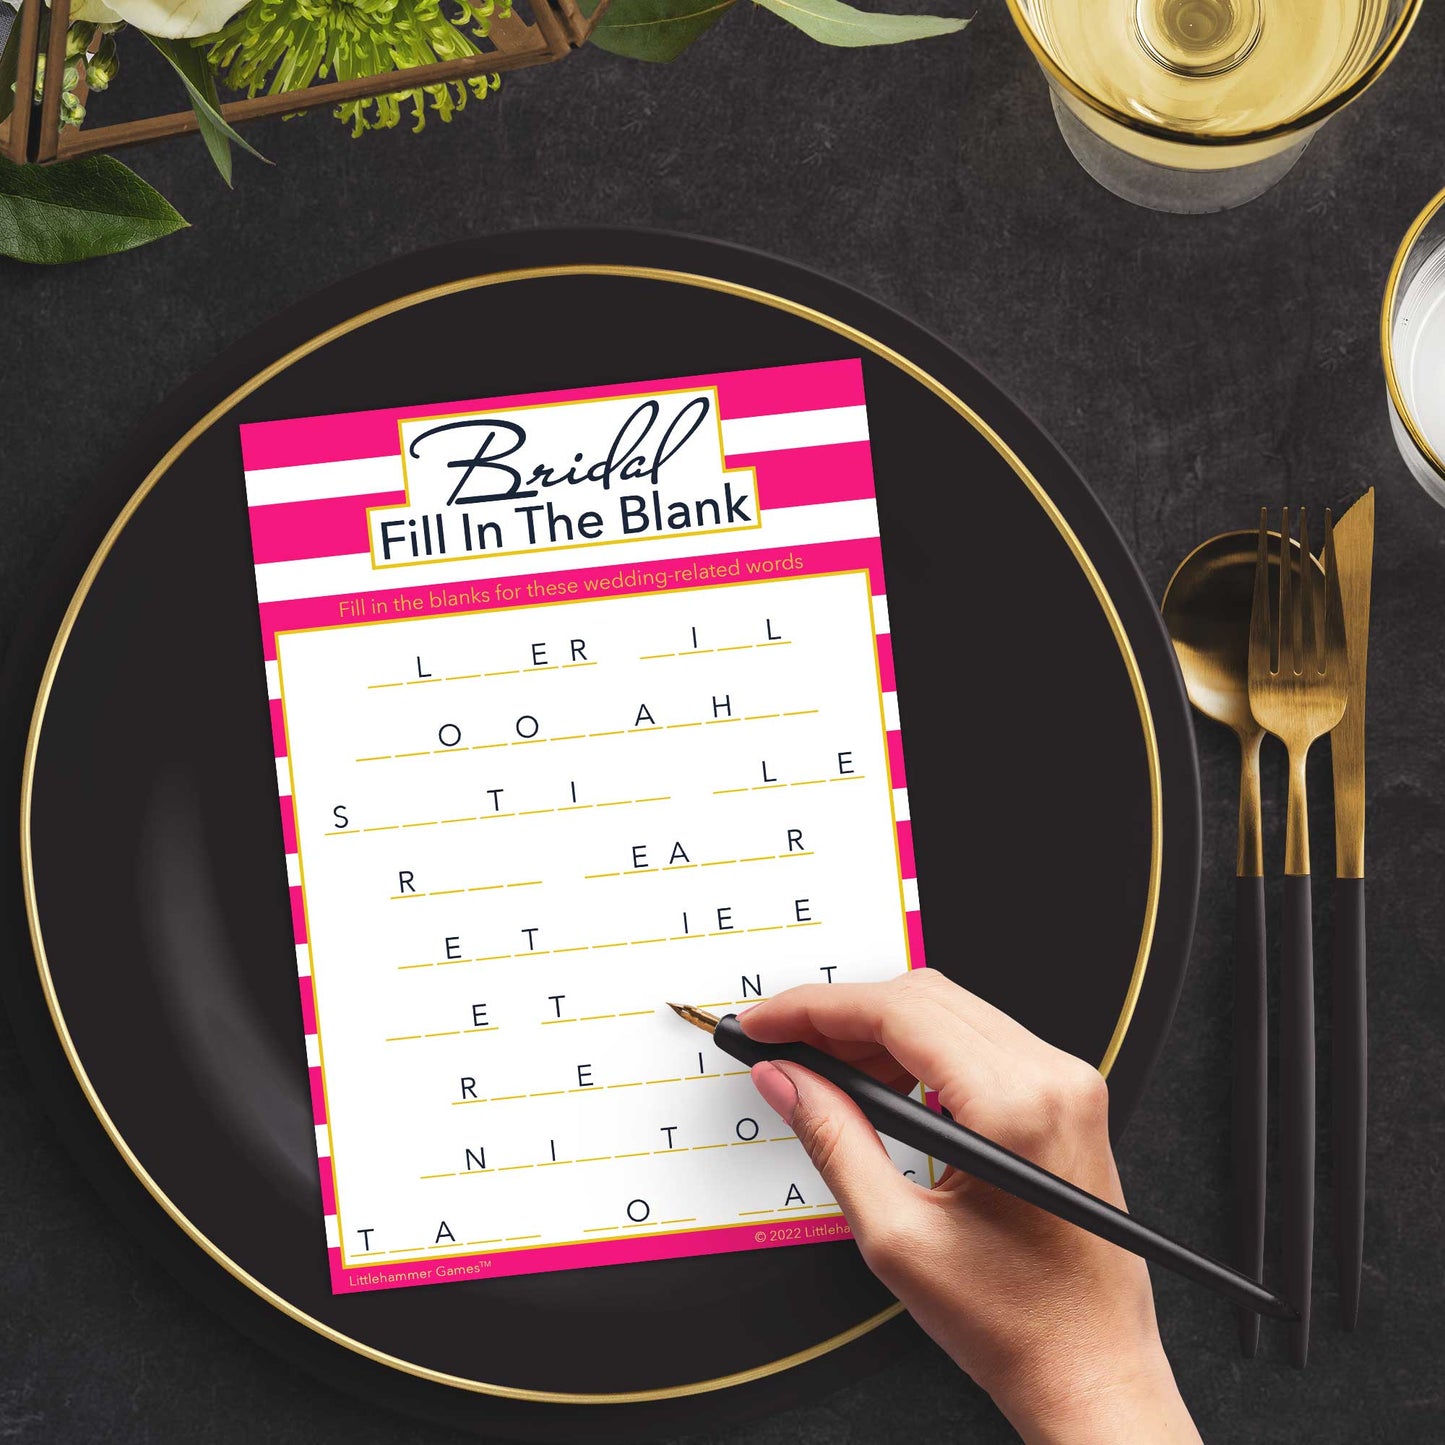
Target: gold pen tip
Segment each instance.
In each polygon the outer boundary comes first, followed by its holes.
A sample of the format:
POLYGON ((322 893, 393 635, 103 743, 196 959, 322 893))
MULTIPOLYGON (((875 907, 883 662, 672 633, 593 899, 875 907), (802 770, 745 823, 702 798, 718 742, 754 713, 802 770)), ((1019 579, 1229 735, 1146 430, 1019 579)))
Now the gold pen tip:
POLYGON ((714 1032, 719 1021, 716 1017, 691 1005, 668 1001, 668 1006, 683 1020, 708 1033, 714 1032))

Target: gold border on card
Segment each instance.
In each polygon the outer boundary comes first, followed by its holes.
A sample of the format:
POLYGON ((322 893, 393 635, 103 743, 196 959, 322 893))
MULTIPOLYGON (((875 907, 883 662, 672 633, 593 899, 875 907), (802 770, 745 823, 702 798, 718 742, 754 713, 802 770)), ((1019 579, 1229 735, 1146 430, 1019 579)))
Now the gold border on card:
POLYGON ((22 775, 20 838, 25 907, 40 980, 52 1021, 73 1072, 93 1112, 132 1173, 189 1239, 247 1288, 294 1321, 371 1361, 438 1384, 520 1401, 580 1405, 632 1404, 684 1397, 742 1385, 816 1359, 867 1334, 904 1311, 899 1301, 844 1331, 790 1355, 723 1376, 652 1389, 612 1393, 570 1393, 513 1387, 444 1373, 380 1351, 311 1316, 261 1282, 223 1252, 167 1196, 119 1131, 89 1078, 66 1023, 48 961, 38 911, 30 834, 36 757, 48 701, 66 644, 102 565, 144 499, 187 448, 240 401, 299 360, 359 328, 399 311, 464 291, 519 281, 586 275, 660 281, 720 292, 776 309, 824 328, 887 361, 948 405, 991 444, 1036 499, 1067 544, 1094 591, 1119 648, 1139 712, 1149 772, 1152 831, 1149 878, 1140 943, 1120 1014, 1099 1068, 1106 1077, 1122 1045, 1140 995, 1157 918, 1162 862, 1162 797, 1157 738, 1140 671, 1121 620, 1095 566, 1054 501, 992 427, 945 386, 896 351, 847 324, 804 305, 752 287, 697 274, 650 267, 603 264, 578 264, 516 269, 453 280, 393 299, 325 330, 281 356, 229 393, 173 443, 128 499, 87 566, 62 619, 43 672, 27 738, 22 775))

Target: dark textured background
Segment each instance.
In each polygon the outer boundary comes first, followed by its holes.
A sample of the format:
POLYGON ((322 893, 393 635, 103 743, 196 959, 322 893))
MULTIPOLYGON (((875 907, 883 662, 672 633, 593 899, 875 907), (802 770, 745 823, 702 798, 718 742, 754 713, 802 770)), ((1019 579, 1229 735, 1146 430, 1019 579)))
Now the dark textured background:
MULTIPOLYGON (((1265 198, 1226 216, 1177 219, 1136 210, 1102 192, 1072 163, 1054 129, 1043 82, 998 0, 984 0, 964 36, 884 51, 823 50, 764 12, 742 6, 673 66, 657 69, 594 52, 517 76, 453 124, 352 140, 325 114, 251 130, 274 170, 238 159, 236 193, 223 190, 196 140, 170 141, 126 157, 191 219, 191 231, 129 255, 57 271, 0 266, 0 624, 9 636, 42 559, 117 437, 173 386, 272 311, 365 265, 421 247, 503 228, 572 223, 650 224, 750 244, 818 268, 892 303, 950 340, 1027 406, 1082 468, 1159 594, 1179 557, 1206 534, 1249 523, 1259 502, 1341 501, 1374 482, 1380 505, 1370 703, 1371 948, 1374 1057, 1365 1297, 1359 1333, 1340 1336, 1322 1249, 1314 1354, 1303 1376, 1288 1370, 1269 1331, 1261 1361, 1239 1360, 1227 1311, 1172 1278, 1156 1279, 1164 1341, 1206 1438, 1258 1441, 1428 1440, 1445 1437, 1439 1346, 1442 1312, 1442 930, 1445 926, 1445 676, 1445 516, 1411 482, 1391 447, 1376 340, 1379 297, 1397 238, 1445 177, 1439 115, 1445 12, 1429 8, 1386 80, 1316 138, 1297 170, 1265 198)), ((61 1148, 0 1026, 0 1440, 48 1442, 441 1442, 455 1437, 366 1410, 300 1375, 205 1312, 121 1233, 61 1148)), ((1203 725, 1206 864, 1192 968, 1161 1069, 1120 1150, 1131 1206, 1206 1248, 1222 1252, 1235 767, 1232 740, 1203 725)), ((989 1402, 938 1353, 924 1349, 831 1398, 701 1443, 1011 1439, 989 1402)), ((1327 816, 1316 831, 1316 868, 1330 867, 1327 816)), ((1267 800, 1279 814, 1281 777, 1272 756, 1267 800)), ((1328 909, 1322 909, 1317 947, 1328 958, 1328 909)))

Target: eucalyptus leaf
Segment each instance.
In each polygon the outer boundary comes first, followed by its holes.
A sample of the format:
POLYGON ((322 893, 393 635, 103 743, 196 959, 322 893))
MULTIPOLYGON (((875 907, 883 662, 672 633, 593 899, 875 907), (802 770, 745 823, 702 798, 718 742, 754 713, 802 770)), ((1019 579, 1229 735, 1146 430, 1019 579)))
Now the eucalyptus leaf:
POLYGON ((761 5, 820 42, 834 46, 857 47, 897 43, 954 33, 966 27, 970 20, 930 16, 880 14, 861 11, 838 0, 755 0, 761 5))
POLYGON ((267 163, 267 159, 239 134, 221 115, 214 74, 203 52, 188 41, 147 35, 152 44, 170 63, 184 83, 197 118, 199 133, 219 172, 228 186, 232 184, 232 161, 230 147, 233 143, 257 159, 267 163))
MULTIPOLYGON (((615 54, 653 62, 667 62, 674 59, 727 12, 737 0, 613 0, 589 42, 615 54)), ((586 8, 589 15, 595 6, 588 4, 586 8)))
POLYGON ((106 155, 94 155, 51 166, 19 165, 0 159, 0 253, 29 263, 56 264, 120 252, 166 236, 188 224, 162 196, 122 164, 106 155))

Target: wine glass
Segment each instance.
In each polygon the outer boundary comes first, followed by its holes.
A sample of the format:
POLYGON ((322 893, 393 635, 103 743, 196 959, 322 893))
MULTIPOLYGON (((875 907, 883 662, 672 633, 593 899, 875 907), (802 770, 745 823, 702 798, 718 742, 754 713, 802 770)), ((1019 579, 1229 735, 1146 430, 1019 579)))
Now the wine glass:
POLYGON ((1392 428, 1398 449, 1413 476, 1437 502, 1445 506, 1445 193, 1444 189, 1431 200, 1408 229, 1395 256, 1386 285, 1381 317, 1381 341, 1392 428))
POLYGON ((1156 210, 1186 213, 1212 212, 1238 206, 1262 194, 1294 165, 1321 124, 1373 84, 1399 51, 1421 8, 1421 0, 1007 0, 1012 16, 1047 77, 1057 123, 1071 152, 1093 179, 1126 200, 1156 210))

